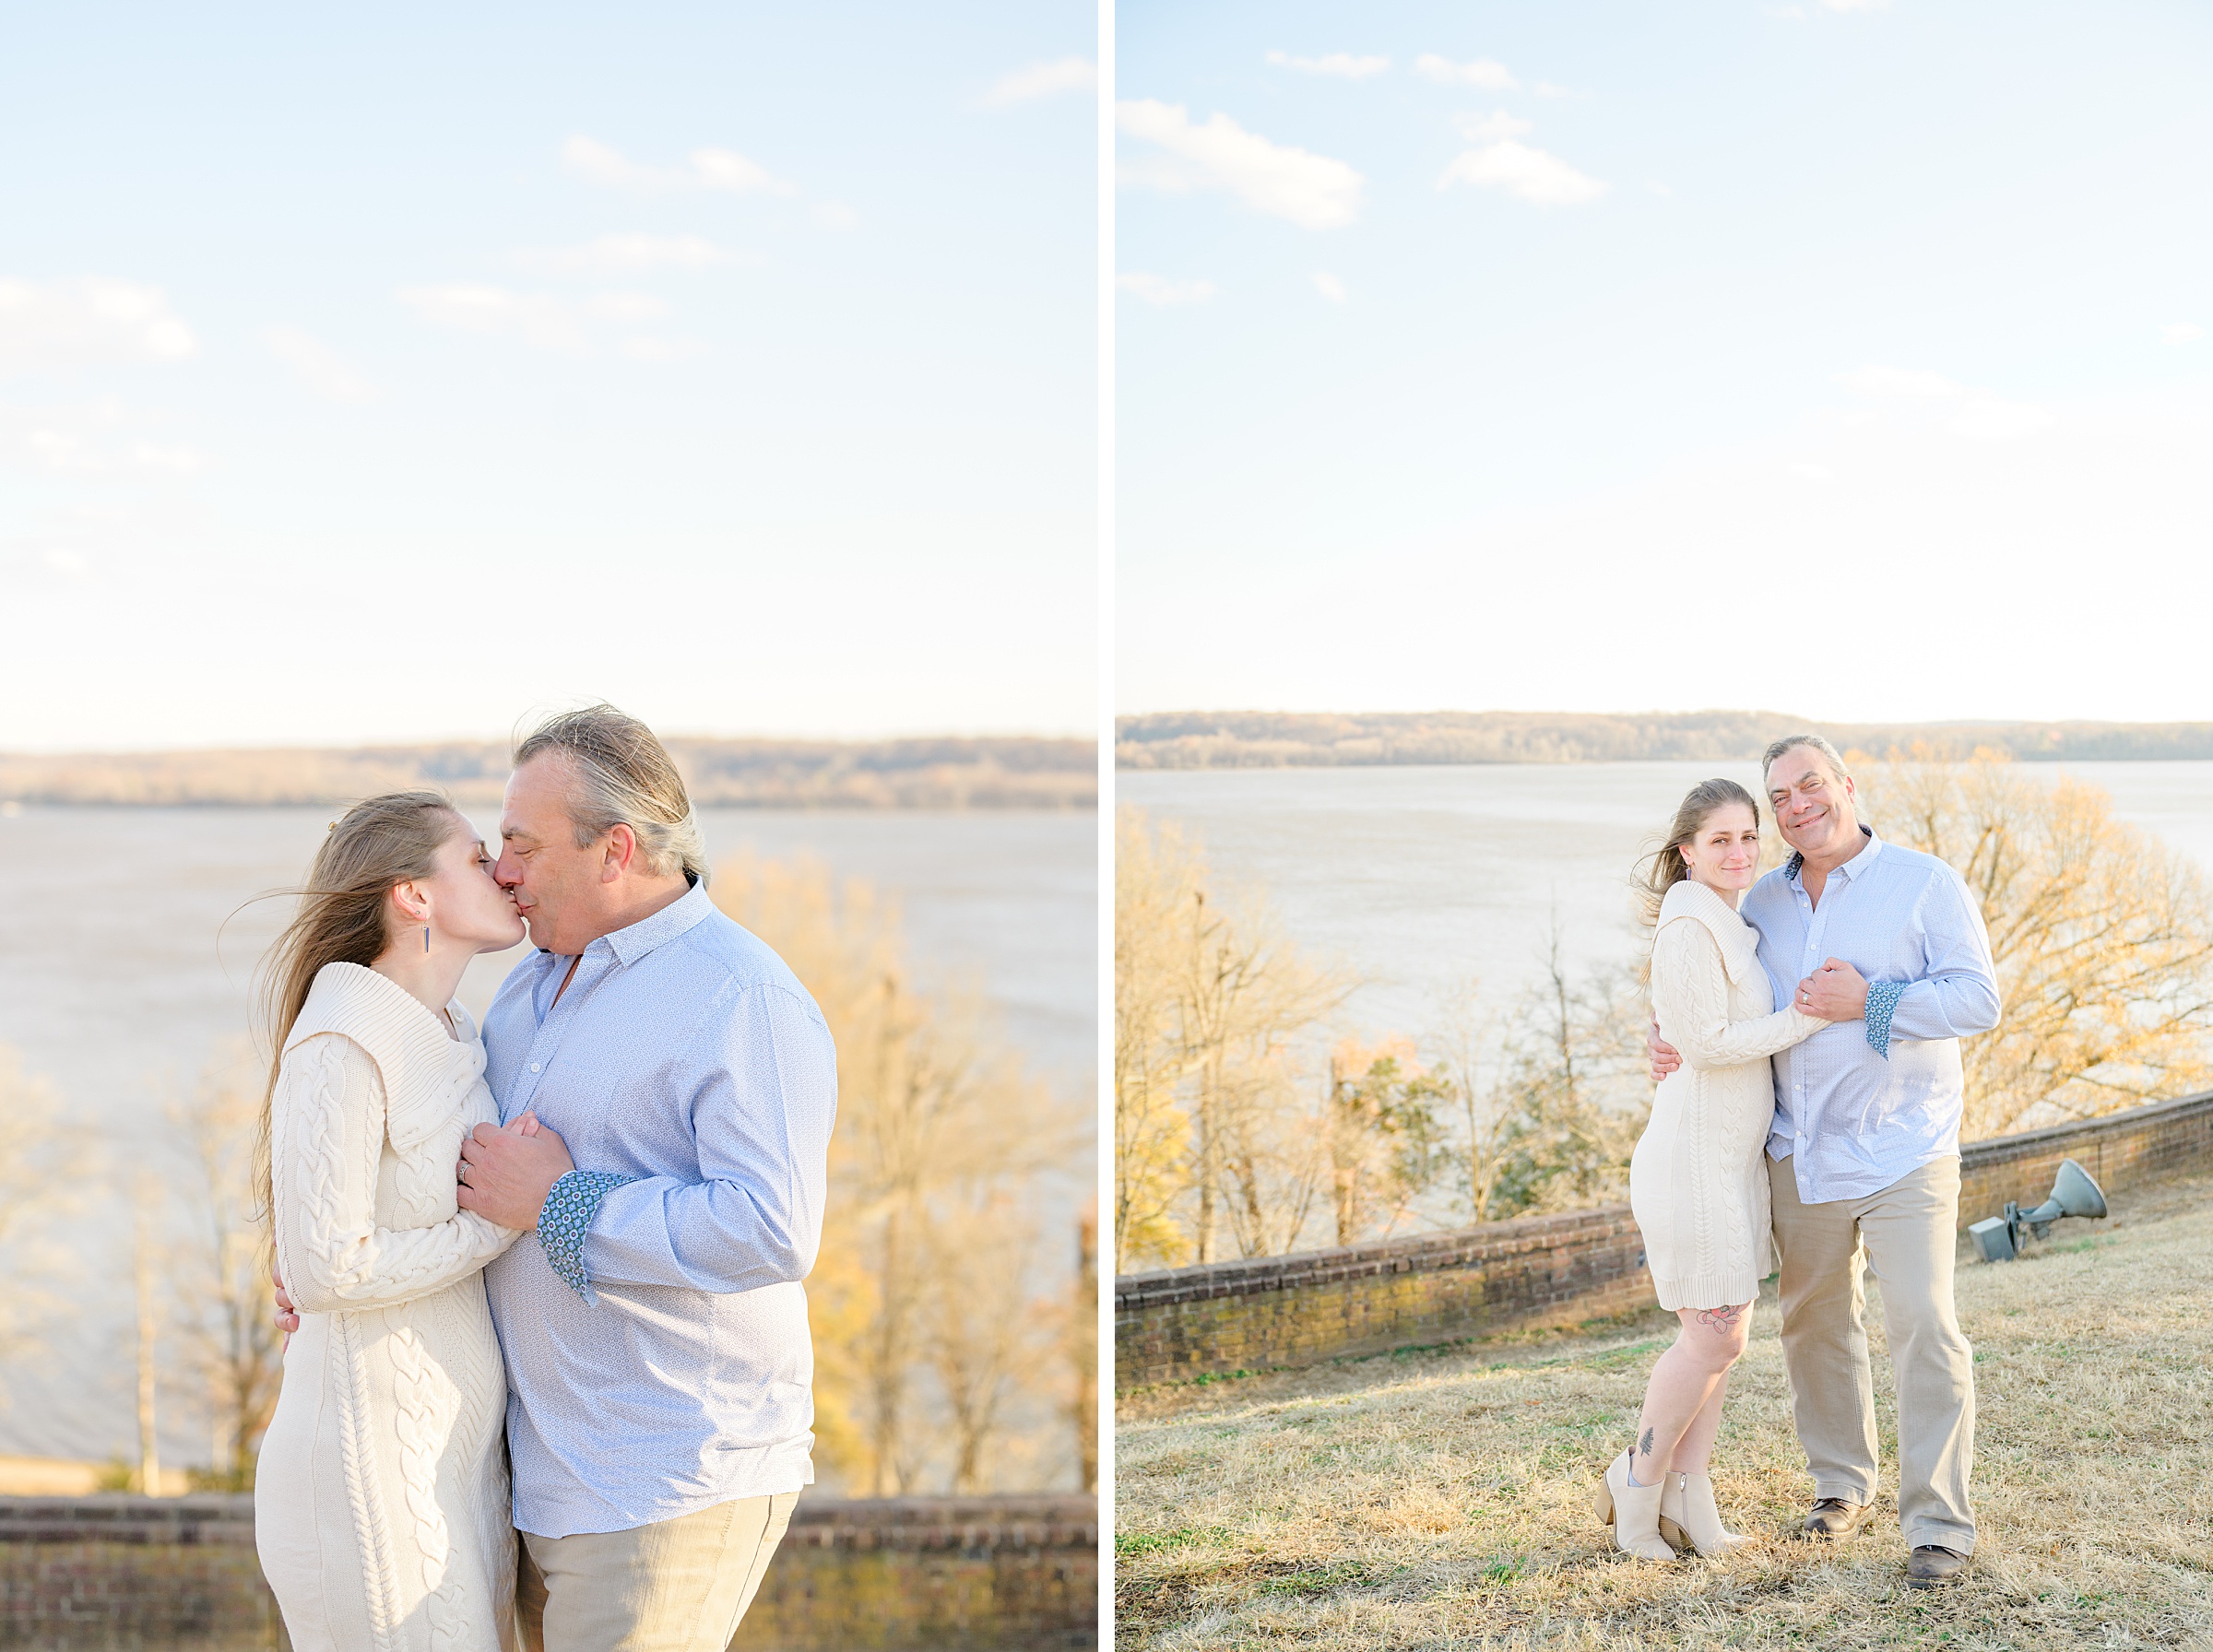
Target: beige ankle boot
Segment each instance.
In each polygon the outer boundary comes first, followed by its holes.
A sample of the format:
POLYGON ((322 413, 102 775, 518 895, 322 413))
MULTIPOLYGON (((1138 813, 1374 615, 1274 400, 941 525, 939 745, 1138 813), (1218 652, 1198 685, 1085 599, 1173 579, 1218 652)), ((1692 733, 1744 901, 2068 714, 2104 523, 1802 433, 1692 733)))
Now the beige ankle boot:
POLYGON ((1626 1452, 1610 1465, 1592 1502, 1600 1521, 1613 1525, 1615 1546, 1624 1552, 1651 1560, 1674 1560, 1676 1552, 1657 1528, 1661 1501, 1666 1483, 1640 1487, 1630 1482, 1628 1473, 1629 1454, 1626 1452))
POLYGON ((1704 1471, 1687 1473, 1670 1470, 1663 1475, 1663 1495, 1657 1525, 1665 1540, 1694 1548, 1704 1558, 1717 1558, 1750 1540, 1723 1528, 1709 1475, 1704 1471))

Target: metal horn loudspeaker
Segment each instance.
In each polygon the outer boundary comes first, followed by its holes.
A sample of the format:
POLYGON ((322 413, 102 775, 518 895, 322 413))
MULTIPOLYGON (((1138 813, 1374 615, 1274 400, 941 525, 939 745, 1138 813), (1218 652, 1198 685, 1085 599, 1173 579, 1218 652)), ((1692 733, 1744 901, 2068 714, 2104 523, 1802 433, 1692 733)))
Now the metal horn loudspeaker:
POLYGON ((2062 1161, 2051 1195, 2044 1203, 2024 1212, 2015 1201, 2007 1201, 2002 1216, 1988 1218, 1971 1224, 1969 1229, 1984 1261, 2012 1260, 2019 1255, 2028 1233, 2041 1240, 2047 1238, 2053 1222, 2066 1217, 2102 1219, 2108 1214, 2108 1203, 2093 1177, 2077 1162, 2070 1158, 2062 1161))

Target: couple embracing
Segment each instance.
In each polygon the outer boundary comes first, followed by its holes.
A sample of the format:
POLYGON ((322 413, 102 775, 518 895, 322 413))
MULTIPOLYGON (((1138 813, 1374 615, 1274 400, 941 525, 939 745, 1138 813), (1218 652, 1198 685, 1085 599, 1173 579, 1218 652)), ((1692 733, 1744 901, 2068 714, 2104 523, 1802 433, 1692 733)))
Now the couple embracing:
POLYGON ((1648 1039, 1659 1091, 1631 1165, 1631 1201, 1660 1303, 1681 1319, 1679 1337, 1654 1364, 1632 1446, 1610 1464, 1594 1501, 1621 1551, 1661 1561, 1686 1549, 1713 1557, 1746 1540, 1724 1528, 1708 1471, 1731 1367, 1744 1351, 1760 1280, 1780 1269, 1781 1340, 1815 1498, 1801 1530, 1817 1540, 1848 1539, 1871 1519, 1877 1481, 1876 1422, 1864 1313, 1863 1266, 1879 1279, 1898 1398, 1899 1516, 1913 1587, 1950 1585, 1966 1567, 1976 1539, 1969 1493, 1974 1420, 1972 1357, 1953 1304, 1963 1085, 1959 1040, 1994 1027, 2001 1005, 1985 927, 1963 879, 1941 859, 1885 843, 1858 820, 1854 785, 1835 750, 1817 735, 1780 739, 1764 754, 1764 789, 1791 858, 1758 877, 1759 802, 1732 781, 1706 781, 1686 797, 1648 878, 1655 925, 1650 977, 1656 1024, 1648 1039))
POLYGON ((785 963, 709 900, 701 833, 675 765, 645 725, 602 705, 552 718, 516 748, 496 857, 444 796, 424 790, 370 798, 334 822, 269 967, 273 1056, 263 1124, 281 1325, 290 1331, 279 1398, 258 1458, 255 1529, 262 1566, 300 1652, 724 1651, 811 1475, 811 1351, 802 1285, 819 1244, 835 1092, 835 1052, 821 1012, 785 963), (527 932, 535 949, 505 977, 480 1035, 454 997, 470 958, 512 948, 527 932))

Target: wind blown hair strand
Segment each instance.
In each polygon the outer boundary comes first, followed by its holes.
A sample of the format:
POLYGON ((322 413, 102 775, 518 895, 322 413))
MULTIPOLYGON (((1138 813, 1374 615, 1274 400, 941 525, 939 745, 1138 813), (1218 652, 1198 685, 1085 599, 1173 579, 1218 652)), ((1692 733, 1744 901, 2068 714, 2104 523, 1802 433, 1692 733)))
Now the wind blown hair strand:
POLYGON ((370 966, 392 941, 385 899, 396 884, 434 875, 438 852, 467 825, 447 796, 426 788, 383 795, 358 802, 332 824, 312 864, 305 885, 295 892, 297 910, 261 964, 261 1024, 268 1044, 268 1066, 259 1114, 254 1156, 255 1196, 265 1235, 272 1220, 271 1138, 273 1098, 288 1038, 322 969, 334 962, 370 966))

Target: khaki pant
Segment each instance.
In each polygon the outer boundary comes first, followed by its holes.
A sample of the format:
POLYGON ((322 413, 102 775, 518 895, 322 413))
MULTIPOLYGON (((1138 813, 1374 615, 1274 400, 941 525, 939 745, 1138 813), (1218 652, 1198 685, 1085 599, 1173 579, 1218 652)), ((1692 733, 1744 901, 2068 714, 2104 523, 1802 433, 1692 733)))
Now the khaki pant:
POLYGON ((798 1493, 738 1500, 634 1529, 553 1538, 518 1532, 517 1632, 527 1652, 723 1652, 758 1589, 768 1562, 789 1523, 798 1493))
POLYGON ((1872 1504, 1877 1482, 1876 1424, 1864 1307, 1863 1259, 1879 1280, 1897 1389, 1900 1525, 1909 1546, 1935 1545, 1971 1553, 1976 1531, 1969 1497, 1975 1410, 1971 1350, 1957 1320, 1953 1284, 1959 1181, 1959 1159, 1946 1156, 1864 1198, 1802 1204, 1791 1160, 1769 1162, 1774 1233, 1781 1265, 1781 1343, 1793 1396, 1794 1421, 1815 1481, 1815 1495, 1872 1504))

